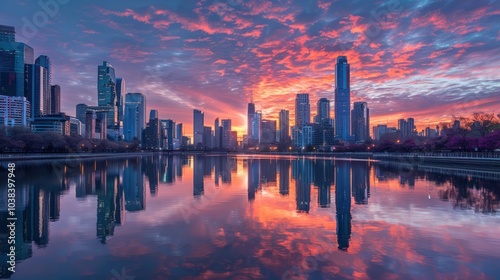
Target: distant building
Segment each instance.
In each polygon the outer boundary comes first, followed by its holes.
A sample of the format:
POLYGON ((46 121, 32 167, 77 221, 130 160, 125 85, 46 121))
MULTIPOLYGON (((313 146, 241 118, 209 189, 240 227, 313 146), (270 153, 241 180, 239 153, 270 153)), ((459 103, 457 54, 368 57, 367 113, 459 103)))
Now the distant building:
POLYGON ((212 136, 212 131, 211 127, 207 126, 204 126, 203 135, 203 142, 206 149, 213 149, 212 136))
POLYGON ((295 126, 299 128, 310 123, 310 109, 309 98, 309 94, 297 94, 295 101, 295 126))
POLYGON ((82 121, 81 123, 79 119, 72 117, 70 117, 70 135, 73 136, 83 136, 83 126, 82 121))
POLYGON ((96 122, 97 116, 95 111, 86 111, 85 118, 85 138, 90 139, 95 139, 95 132, 96 122))
POLYGON ((279 114, 279 125, 280 123, 279 132, 279 142, 284 143, 289 141, 290 139, 290 135, 289 116, 289 111, 287 110, 281 110, 279 114))
POLYGON ((60 106, 61 104, 61 90, 59 85, 52 85, 51 88, 51 114, 59 114, 61 110, 60 106))
POLYGON ((221 121, 221 139, 222 147, 223 149, 227 149, 230 148, 231 136, 231 132, 232 128, 231 119, 224 119, 222 120, 221 121))
POLYGON ((34 84, 34 98, 32 103, 34 111, 34 118, 38 117, 51 114, 51 62, 49 58, 45 55, 41 55, 36 59, 34 67, 35 67, 34 73, 35 77, 34 84))
POLYGON ((370 139, 370 135, 369 128, 370 130, 369 121, 369 109, 366 102, 354 102, 353 109, 351 113, 351 121, 352 126, 351 130, 353 134, 355 142, 365 142, 370 139))
POLYGON ((150 119, 146 127, 143 131, 142 142, 142 148, 149 150, 157 150, 161 149, 161 124, 158 118, 158 114, 157 110, 150 110, 150 119))
POLYGON ((315 117, 314 123, 323 124, 329 123, 331 119, 330 108, 330 101, 326 98, 321 98, 317 103, 317 114, 315 117))
POLYGON ((36 133, 43 132, 53 132, 58 133, 62 135, 70 135, 70 117, 63 113, 59 113, 61 114, 48 115, 36 118, 34 120, 31 124, 31 130, 36 133))
POLYGON ((251 103, 248 103, 247 114, 247 132, 248 138, 251 138, 257 134, 252 133, 253 121, 254 115, 256 111, 255 110, 255 105, 252 101, 251 103))
POLYGON ((204 143, 203 144, 204 123, 204 114, 201 110, 194 109, 193 112, 193 143, 195 147, 203 147, 204 143))
POLYGON ((142 132, 145 126, 146 115, 146 98, 143 94, 139 93, 127 93, 125 99, 124 125, 123 129, 124 137, 125 141, 132 141, 136 139, 141 142, 142 140, 142 132))
POLYGON ((276 121, 272 120, 262 120, 261 125, 261 130, 260 143, 263 144, 272 144, 276 142, 276 121))
POLYGON ((116 79, 116 93, 117 99, 118 123, 123 123, 124 119, 124 108, 126 92, 126 86, 125 79, 118 77, 116 79))
POLYGON ((85 123, 85 117, 88 105, 81 103, 76 105, 76 118, 81 121, 79 122, 85 123))
POLYGON ((162 134, 164 144, 162 144, 162 146, 169 150, 173 150, 174 148, 174 134, 176 127, 176 125, 174 121, 170 119, 166 119, 168 120, 161 120, 162 130, 164 131, 162 134))
POLYGON ((350 120, 350 66, 348 63, 346 55, 337 57, 337 62, 335 66, 335 96, 334 100, 335 104, 335 134, 340 140, 347 141, 350 139, 350 127, 351 129, 350 120))
POLYGON ((403 138, 404 139, 414 135, 415 133, 415 129, 416 131, 413 118, 408 118, 407 120, 403 119, 399 119, 398 122, 398 130, 400 131, 402 139, 403 138))
POLYGON ((21 97, 0 95, 0 121, 3 125, 10 126, 29 126, 30 122, 30 104, 25 97, 21 97))
POLYGON ((214 122, 214 140, 213 147, 216 149, 220 149, 223 147, 222 140, 222 127, 221 127, 219 122, 219 118, 216 118, 214 122))
POLYGON ((262 112, 260 111, 256 111, 253 118, 252 119, 252 134, 251 139, 256 143, 260 143, 261 130, 262 112))

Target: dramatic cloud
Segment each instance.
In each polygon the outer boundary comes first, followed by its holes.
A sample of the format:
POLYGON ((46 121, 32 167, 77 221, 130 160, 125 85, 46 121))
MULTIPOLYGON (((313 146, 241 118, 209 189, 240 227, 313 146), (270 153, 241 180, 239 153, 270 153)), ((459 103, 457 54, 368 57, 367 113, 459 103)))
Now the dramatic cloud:
POLYGON ((97 66, 105 59, 115 67, 117 75, 126 79, 127 92, 143 92, 148 98, 147 108, 159 110, 161 118, 170 118, 185 124, 185 134, 192 134, 192 108, 204 110, 206 125, 211 125, 216 117, 231 118, 240 138, 245 132, 246 103, 252 99, 267 118, 276 118, 280 109, 288 109, 294 117, 293 101, 296 93, 309 93, 314 115, 317 100, 323 96, 334 102, 334 66, 337 55, 347 55, 351 68, 352 101, 367 101, 371 111, 372 125, 388 122, 394 126, 398 118, 415 117, 419 131, 429 124, 434 125, 453 115, 466 115, 474 111, 498 112, 500 101, 500 79, 498 75, 500 34, 496 23, 500 20, 500 5, 494 1, 418 1, 412 2, 393 0, 381 3, 311 0, 243 1, 239 0, 169 1, 148 1, 147 5, 134 1, 122 1, 118 3, 104 3, 97 1, 71 1, 48 10, 40 5, 27 5, 11 0, 7 0, 0 14, 0 24, 15 26, 19 40, 27 43, 35 49, 36 55, 46 54, 52 59, 53 82, 62 85, 62 109, 72 115, 78 103, 97 104, 97 66), (42 21, 41 12, 48 20, 42 21))

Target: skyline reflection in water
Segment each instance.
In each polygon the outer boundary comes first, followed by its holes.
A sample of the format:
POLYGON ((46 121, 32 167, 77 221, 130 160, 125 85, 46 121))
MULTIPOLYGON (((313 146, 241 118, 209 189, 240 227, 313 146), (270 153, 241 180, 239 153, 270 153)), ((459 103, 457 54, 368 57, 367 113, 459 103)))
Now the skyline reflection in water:
MULTIPOLYGON (((500 247, 498 207, 500 194, 500 179, 498 174, 477 172, 476 176, 467 176, 458 171, 433 168, 410 168, 395 164, 317 158, 189 155, 183 156, 162 155, 118 159, 77 161, 65 165, 62 172, 57 172, 53 163, 18 163, 16 170, 16 218, 16 259, 20 260, 13 275, 6 269, 7 246, 1 246, 1 276, 16 279, 29 279, 41 274, 54 279, 113 278, 113 271, 124 271, 138 279, 167 278, 291 278, 406 278, 439 277, 494 278, 500 271, 495 265, 500 259, 494 248, 500 247)), ((0 219, 7 221, 7 188, 1 187, 0 192, 0 219)), ((1 244, 7 244, 7 229, 1 228, 1 244)), ((2 175, 7 173, 3 164, 2 175)))

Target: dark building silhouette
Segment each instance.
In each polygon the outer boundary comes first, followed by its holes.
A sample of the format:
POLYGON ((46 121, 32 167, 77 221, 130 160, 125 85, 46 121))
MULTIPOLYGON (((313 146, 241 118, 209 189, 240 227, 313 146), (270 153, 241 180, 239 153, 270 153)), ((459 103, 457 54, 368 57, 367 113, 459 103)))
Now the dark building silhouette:
POLYGON ((350 162, 344 161, 336 161, 335 192, 336 215, 337 221, 337 229, 338 249, 346 251, 349 247, 349 241, 351 233, 351 199, 350 162))

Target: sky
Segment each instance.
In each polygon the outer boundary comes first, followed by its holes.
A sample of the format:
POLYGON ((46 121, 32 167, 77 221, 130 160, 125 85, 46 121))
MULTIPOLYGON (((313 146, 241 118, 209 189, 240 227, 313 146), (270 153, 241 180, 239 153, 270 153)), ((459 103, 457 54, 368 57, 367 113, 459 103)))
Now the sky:
POLYGON ((141 92, 147 97, 147 110, 157 109, 161 118, 184 123, 184 135, 192 135, 193 108, 205 111, 205 126, 213 126, 215 117, 232 119, 233 130, 237 130, 240 137, 245 134, 247 104, 251 99, 266 119, 277 119, 280 109, 288 109, 293 124, 295 94, 309 93, 312 117, 316 114, 316 102, 323 97, 330 99, 333 118, 335 61, 338 55, 346 55, 351 68, 351 102, 368 101, 372 126, 386 123, 395 126, 398 118, 414 117, 418 131, 457 116, 465 116, 477 111, 500 114, 500 1, 405 1, 401 0, 373 1, 280 0, 276 1, 208 0, 95 1, 59 0, 24 1, 1 0, 0 24, 16 26, 16 40, 34 47, 35 56, 46 54, 52 60, 52 83, 61 85, 61 110, 71 115, 75 115, 75 104, 97 105, 97 66, 105 60, 115 67, 116 75, 125 79, 128 92, 141 92))

